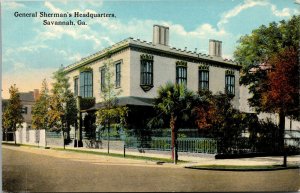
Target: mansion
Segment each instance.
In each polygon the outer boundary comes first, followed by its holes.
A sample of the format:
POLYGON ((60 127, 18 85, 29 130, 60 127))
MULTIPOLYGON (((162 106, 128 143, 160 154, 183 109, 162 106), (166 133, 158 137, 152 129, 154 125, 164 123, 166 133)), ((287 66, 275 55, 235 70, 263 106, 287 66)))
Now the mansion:
POLYGON ((94 97, 96 101, 94 109, 101 104, 101 90, 105 83, 105 71, 103 67, 109 61, 113 63, 113 78, 116 92, 121 91, 119 97, 119 102, 124 105, 152 106, 152 102, 157 95, 158 88, 168 82, 185 84, 187 88, 195 92, 202 89, 208 89, 214 93, 221 92, 226 92, 234 95, 233 104, 235 108, 239 108, 240 89, 239 82, 239 75, 241 67, 231 60, 222 58, 222 42, 217 40, 209 40, 209 55, 198 53, 197 50, 193 51, 178 49, 169 45, 169 27, 158 25, 153 25, 153 42, 142 41, 138 39, 128 38, 94 54, 82 59, 79 61, 64 68, 66 72, 75 95, 84 98, 94 97))

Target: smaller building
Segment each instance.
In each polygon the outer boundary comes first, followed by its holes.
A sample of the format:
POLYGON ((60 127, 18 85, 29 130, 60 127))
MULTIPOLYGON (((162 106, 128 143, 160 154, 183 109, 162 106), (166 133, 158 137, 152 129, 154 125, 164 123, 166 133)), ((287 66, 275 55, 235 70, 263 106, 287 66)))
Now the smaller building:
POLYGON ((25 127, 28 129, 30 129, 32 124, 32 109, 35 103, 39 97, 39 90, 37 89, 32 90, 34 91, 26 92, 21 92, 20 95, 21 103, 23 107, 22 113, 23 113, 25 127))
MULTIPOLYGON (((32 124, 32 109, 40 94, 38 89, 34 89, 33 91, 25 92, 20 92, 20 98, 22 106, 22 114, 24 118, 24 122, 22 125, 23 129, 24 128, 30 129, 32 124)), ((2 102, 2 112, 4 112, 7 105, 8 105, 9 101, 9 99, 3 99, 2 102)))

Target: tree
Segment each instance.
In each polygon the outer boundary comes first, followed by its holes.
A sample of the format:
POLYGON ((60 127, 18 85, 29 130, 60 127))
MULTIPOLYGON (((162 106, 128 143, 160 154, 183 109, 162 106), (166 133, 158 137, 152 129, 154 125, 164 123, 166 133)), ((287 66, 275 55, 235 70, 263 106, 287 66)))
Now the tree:
POLYGON ((198 128, 202 130, 209 129, 211 129, 214 125, 214 121, 218 119, 220 115, 218 114, 217 113, 217 107, 215 103, 214 96, 213 96, 211 91, 207 90, 200 90, 198 93, 198 95, 197 99, 195 103, 195 107, 194 107, 192 112, 194 116, 195 120, 195 123, 198 128))
POLYGON ((48 88, 46 79, 44 79, 42 83, 42 86, 40 95, 32 109, 32 120, 33 128, 39 129, 43 129, 47 130, 49 129, 48 120, 48 115, 47 113, 49 109, 49 102, 50 104, 49 97, 49 90, 48 88))
POLYGON ((53 130, 61 130, 62 132, 63 137, 64 137, 64 133, 67 132, 67 139, 69 139, 70 126, 74 126, 76 124, 77 118, 77 114, 76 99, 75 99, 73 94, 70 89, 69 90, 70 85, 68 81, 68 77, 66 76, 64 71, 62 67, 59 70, 55 72, 53 78, 55 82, 52 85, 53 87, 51 91, 52 96, 51 94, 49 101, 50 102, 49 106, 49 110, 47 114, 48 116, 49 125, 52 129, 53 130))
POLYGON ((292 47, 287 47, 279 52, 270 58, 270 64, 272 64, 272 69, 267 75, 267 87, 266 92, 262 92, 262 102, 263 110, 270 112, 278 113, 280 119, 279 124, 281 140, 280 141, 280 146, 283 147, 284 143, 285 115, 295 115, 300 111, 297 107, 299 103, 298 82, 299 84, 298 68, 297 51, 292 47))
POLYGON ((168 117, 169 121, 169 125, 171 129, 171 135, 172 139, 171 143, 172 151, 172 158, 176 164, 178 159, 177 146, 177 140, 178 126, 181 121, 186 121, 190 119, 194 101, 195 100, 195 96, 193 92, 188 90, 185 85, 181 84, 175 84, 168 82, 166 85, 162 86, 158 89, 158 96, 156 99, 154 108, 157 109, 159 118, 164 117, 168 117))
POLYGON ((240 84, 249 86, 249 92, 253 95, 249 100, 250 106, 254 107, 257 112, 275 112, 279 114, 279 125, 281 132, 281 148, 283 151, 284 129, 285 124, 284 121, 286 115, 295 115, 299 109, 293 108, 293 112, 289 110, 291 104, 298 100, 299 95, 295 94, 294 90, 298 90, 299 75, 295 73, 298 72, 295 65, 299 63, 298 58, 295 52, 299 47, 299 43, 300 16, 294 16, 288 21, 284 21, 270 23, 269 26, 262 25, 257 29, 253 30, 251 35, 247 35, 240 38, 240 43, 234 54, 235 60, 243 66, 241 74, 240 84), (292 69, 295 76, 288 74, 292 69), (290 83, 297 83, 295 84, 287 85, 290 83))
POLYGON ((117 90, 117 92, 115 88, 115 84, 112 80, 114 76, 113 69, 112 71, 113 64, 111 60, 107 60, 109 61, 103 64, 105 65, 102 67, 102 71, 103 70, 101 74, 102 78, 101 87, 101 91, 100 98, 101 96, 103 106, 96 113, 96 120, 97 124, 101 125, 105 125, 107 126, 108 134, 108 153, 109 153, 110 131, 110 127, 111 123, 113 123, 123 125, 125 124, 127 115, 128 113, 128 108, 124 106, 118 106, 118 99, 117 97, 121 94, 122 90, 117 90))
MULTIPOLYGON (((199 130, 207 136, 219 139, 218 140, 218 151, 221 153, 232 153, 237 150, 242 150, 246 144, 243 139, 242 134, 246 129, 250 130, 257 127, 258 123, 257 116, 252 114, 247 113, 243 113, 233 107, 231 103, 232 99, 232 96, 228 94, 218 93, 213 95, 210 91, 199 91, 195 106, 193 109, 193 118, 199 130)), ((255 148, 253 144, 253 148, 255 148)))
POLYGON ((10 98, 7 106, 5 109, 3 116, 3 126, 5 129, 7 133, 7 131, 11 131, 14 133, 14 137, 15 143, 16 145, 16 137, 15 133, 18 127, 19 129, 24 121, 24 119, 22 115, 22 106, 20 98, 20 95, 17 87, 14 85, 15 86, 11 86, 9 90, 10 96, 10 98))

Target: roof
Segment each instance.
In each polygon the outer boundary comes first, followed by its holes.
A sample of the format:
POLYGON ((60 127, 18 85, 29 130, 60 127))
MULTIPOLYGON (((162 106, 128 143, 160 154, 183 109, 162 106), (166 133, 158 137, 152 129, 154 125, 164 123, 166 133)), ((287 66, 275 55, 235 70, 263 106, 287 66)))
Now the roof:
POLYGON ((22 93, 21 91, 20 96, 20 100, 23 101, 31 102, 35 102, 34 95, 34 93, 32 92, 22 93))
MULTIPOLYGON (((130 105, 135 106, 145 106, 152 107, 154 104, 155 99, 150 98, 136 97, 131 96, 127 97, 122 97, 118 98, 117 102, 117 106, 126 106, 130 105)), ((104 106, 103 102, 99 102, 101 103, 97 103, 91 108, 83 111, 91 111, 100 109, 104 106)))
POLYGON ((196 51, 183 50, 173 47, 162 45, 156 45, 151 42, 144 41, 139 39, 127 38, 107 48, 86 57, 81 59, 81 60, 69 65, 64 68, 67 72, 75 70, 85 65, 111 55, 125 49, 129 47, 132 48, 136 48, 142 50, 151 51, 151 52, 160 54, 162 53, 169 56, 174 56, 182 58, 188 60, 203 62, 216 63, 216 64, 234 68, 239 69, 242 67, 232 60, 219 57, 196 52, 196 51))

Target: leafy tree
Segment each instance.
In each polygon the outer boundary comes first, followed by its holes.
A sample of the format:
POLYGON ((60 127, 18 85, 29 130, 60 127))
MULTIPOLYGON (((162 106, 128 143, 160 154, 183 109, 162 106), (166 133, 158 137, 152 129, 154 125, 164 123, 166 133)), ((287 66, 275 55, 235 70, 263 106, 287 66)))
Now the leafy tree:
POLYGON ((192 111, 195 119, 195 123, 198 128, 202 130, 210 129, 213 128, 214 124, 219 117, 219 114, 217 114, 217 109, 214 98, 211 91, 205 90, 201 90, 198 92, 198 96, 196 101, 195 106, 192 111))
POLYGON ((44 79, 42 83, 42 86, 40 95, 32 109, 32 120, 33 128, 39 129, 43 129, 47 130, 49 129, 48 122, 48 115, 47 113, 49 109, 49 90, 48 88, 46 79, 44 79))
POLYGON ((272 69, 267 75, 267 91, 262 94, 262 102, 264 110, 277 113, 281 113, 285 115, 294 115, 298 112, 298 108, 296 108, 298 104, 298 86, 299 82, 298 69, 297 51, 292 47, 288 47, 271 57, 270 62, 272 65, 272 69))
MULTIPOLYGON (((244 148, 245 143, 239 143, 243 141, 242 132, 246 130, 246 129, 250 130, 257 127, 258 123, 258 118, 252 114, 242 113, 238 110, 233 108, 232 103, 231 105, 232 96, 228 95, 229 94, 218 93, 214 95, 209 91, 199 91, 195 106, 193 109, 193 113, 196 125, 206 136, 217 138, 219 139, 218 147, 220 152, 225 153, 233 153, 233 152, 244 148)), ((253 147, 254 149, 254 142, 253 147)))
POLYGON ((100 98, 101 96, 103 107, 96 112, 96 120, 97 124, 102 125, 106 125, 108 130, 108 154, 109 152, 110 130, 110 125, 113 123, 123 125, 126 123, 126 119, 128 112, 128 108, 124 106, 118 106, 118 99, 117 97, 121 94, 122 90, 117 90, 116 92, 114 80, 112 80, 114 76, 113 69, 113 64, 111 60, 108 60, 108 62, 104 63, 103 70, 104 68, 104 83, 103 81, 101 87, 101 91, 100 98))
POLYGON ((77 118, 77 113, 76 100, 73 94, 70 89, 70 85, 68 81, 68 77, 66 76, 64 71, 62 67, 59 70, 55 72, 53 78, 55 82, 52 85, 53 87, 51 91, 49 110, 47 114, 48 115, 49 125, 52 129, 53 130, 62 130, 64 136, 64 132, 67 132, 67 138, 69 139, 70 126, 74 126, 76 124, 77 118))
POLYGON ((15 133, 17 129, 18 128, 22 127, 21 125, 24 121, 24 119, 22 115, 22 106, 18 89, 15 84, 14 86, 11 86, 9 90, 10 96, 10 98, 6 108, 3 114, 3 127, 5 128, 6 132, 9 131, 15 132, 14 133, 14 137, 15 143, 16 145, 16 138, 15 133))
POLYGON ((295 65, 299 62, 295 52, 299 49, 300 32, 299 34, 300 24, 300 16, 294 16, 288 21, 284 21, 270 23, 269 26, 262 25, 257 29, 253 30, 251 35, 247 35, 240 38, 240 43, 234 54, 236 61, 243 65, 240 81, 241 85, 249 85, 249 92, 253 95, 249 100, 250 106, 254 107, 257 112, 275 112, 279 114, 279 127, 281 131, 281 147, 283 148, 285 117, 287 115, 297 115, 299 108, 291 110, 291 104, 296 104, 295 101, 297 101, 299 96, 294 91, 298 89, 298 79, 299 75, 295 74, 298 70, 295 65), (293 74, 287 74, 291 72, 293 74))
POLYGON ((179 127, 178 127, 181 121, 186 121, 190 119, 193 106, 195 100, 195 96, 193 92, 188 90, 183 84, 175 84, 168 82, 166 85, 162 86, 158 89, 158 96, 156 99, 154 108, 158 110, 158 115, 155 119, 162 121, 160 118, 167 117, 169 121, 169 125, 171 129, 172 141, 171 145, 172 147, 172 158, 176 164, 178 159, 177 147, 178 149, 177 142, 177 135, 179 127))

